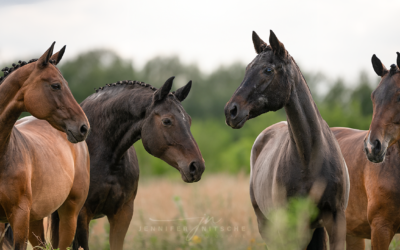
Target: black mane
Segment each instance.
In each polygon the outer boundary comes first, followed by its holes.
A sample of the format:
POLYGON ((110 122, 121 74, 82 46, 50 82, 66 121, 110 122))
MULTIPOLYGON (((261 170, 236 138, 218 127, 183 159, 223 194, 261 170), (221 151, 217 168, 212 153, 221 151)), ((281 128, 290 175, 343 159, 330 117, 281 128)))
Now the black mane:
POLYGON ((139 85, 143 87, 148 87, 152 90, 154 91, 158 89, 154 87, 149 84, 146 84, 146 83, 134 80, 125 80, 123 81, 119 81, 115 83, 106 84, 106 85, 97 89, 95 88, 96 93, 101 90, 107 89, 112 87, 128 85, 139 85))

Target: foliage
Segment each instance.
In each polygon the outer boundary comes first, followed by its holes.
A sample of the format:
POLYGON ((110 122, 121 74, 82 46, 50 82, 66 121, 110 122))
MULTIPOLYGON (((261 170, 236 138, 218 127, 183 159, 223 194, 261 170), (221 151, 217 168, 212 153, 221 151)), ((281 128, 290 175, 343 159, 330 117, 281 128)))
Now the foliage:
POLYGON ((269 223, 266 227, 267 246, 272 249, 296 249, 300 246, 305 245, 310 241, 312 235, 310 230, 308 230, 310 222, 312 222, 318 216, 318 210, 313 201, 307 198, 294 198, 288 201, 287 206, 270 212, 268 216, 269 219, 269 223))

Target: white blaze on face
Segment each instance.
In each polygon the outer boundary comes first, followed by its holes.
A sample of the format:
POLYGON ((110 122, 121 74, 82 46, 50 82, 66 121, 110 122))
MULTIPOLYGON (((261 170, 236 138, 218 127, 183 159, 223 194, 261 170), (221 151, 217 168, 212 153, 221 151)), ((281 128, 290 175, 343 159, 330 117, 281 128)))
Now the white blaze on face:
POLYGON ((372 145, 370 141, 370 135, 372 131, 370 131, 368 137, 366 145, 367 143, 367 150, 371 152, 372 152, 372 145))

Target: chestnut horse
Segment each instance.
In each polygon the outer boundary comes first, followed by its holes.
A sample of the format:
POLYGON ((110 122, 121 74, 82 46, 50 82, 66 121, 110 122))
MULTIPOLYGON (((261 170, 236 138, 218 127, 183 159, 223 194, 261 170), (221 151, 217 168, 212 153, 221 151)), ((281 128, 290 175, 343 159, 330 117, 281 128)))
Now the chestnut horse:
MULTIPOLYGON (((39 244, 38 240, 31 232, 43 228, 42 219, 57 210, 61 217, 59 245, 54 248, 66 249, 74 239, 77 217, 86 199, 89 187, 89 155, 86 143, 77 143, 85 140, 89 130, 89 123, 83 111, 74 98, 70 91, 67 83, 56 66, 64 55, 65 47, 57 53, 53 55, 54 42, 49 49, 37 60, 32 60, 28 63, 20 61, 19 65, 13 64, 12 68, 7 67, 3 69, 5 77, 0 78, 0 190, 0 221, 4 223, 10 223, 14 238, 13 242, 14 248, 19 250, 26 249, 28 239, 35 246, 39 244), (17 121, 23 111, 29 111, 34 117, 30 116, 17 121)), ((39 234, 40 239, 44 241, 44 234, 39 234)))
POLYGON ((150 154, 163 160, 178 170, 182 177, 183 181, 190 183, 199 181, 205 168, 204 161, 197 144, 190 131, 191 119, 180 103, 187 97, 191 88, 191 82, 174 92, 170 93, 174 77, 170 77, 159 90, 143 82, 131 81, 121 81, 102 87, 80 104, 92 125, 92 130, 86 141, 89 149, 91 161, 91 174, 89 195, 79 215, 77 230, 73 246, 74 250, 80 247, 88 250, 89 224, 91 220, 107 216, 110 224, 110 250, 119 250, 123 248, 124 239, 132 218, 139 177, 139 168, 136 153, 133 144, 141 139, 145 148, 150 154))
POLYGON ((290 198, 312 196, 317 202, 317 206, 320 212, 318 217, 310 226, 310 232, 314 231, 313 236, 310 243, 303 246, 299 245, 299 249, 325 249, 325 227, 329 235, 330 250, 344 250, 346 230, 345 211, 348 202, 349 184, 349 179, 346 165, 336 140, 326 123, 322 118, 313 100, 306 82, 299 68, 284 46, 271 30, 268 45, 253 31, 253 41, 257 56, 246 68, 245 78, 225 107, 226 123, 233 128, 239 129, 248 120, 264 113, 285 108, 287 116, 287 122, 281 122, 267 128, 257 137, 251 152, 250 196, 258 221, 259 230, 268 246, 268 240, 264 230, 267 223, 269 212, 284 205, 290 198))
MULTIPOLYGON (((400 232, 400 187, 398 183, 400 179, 400 104, 400 79, 399 68, 393 64, 389 72, 377 57, 373 55, 372 64, 375 71, 381 78, 379 85, 371 96, 373 103, 373 116, 369 131, 365 131, 346 128, 331 128, 336 136, 349 169, 351 184, 349 203, 346 211, 347 223, 347 249, 356 250, 365 249, 364 239, 371 239, 372 250, 387 250, 394 235, 400 232)), ((400 65, 400 58, 398 53, 397 64, 400 65)))

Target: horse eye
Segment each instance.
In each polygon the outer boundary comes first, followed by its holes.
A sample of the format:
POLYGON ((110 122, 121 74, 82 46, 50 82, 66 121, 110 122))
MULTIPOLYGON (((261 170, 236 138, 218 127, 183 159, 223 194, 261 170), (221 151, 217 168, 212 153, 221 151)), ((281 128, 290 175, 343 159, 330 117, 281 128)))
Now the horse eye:
POLYGON ((167 119, 163 119, 162 122, 164 126, 168 126, 172 125, 172 123, 170 119, 166 118, 167 119))
POLYGON ((60 84, 52 84, 51 87, 53 90, 60 90, 61 88, 60 84))
POLYGON ((271 68, 268 68, 264 71, 268 74, 271 74, 272 73, 272 69, 271 68))

